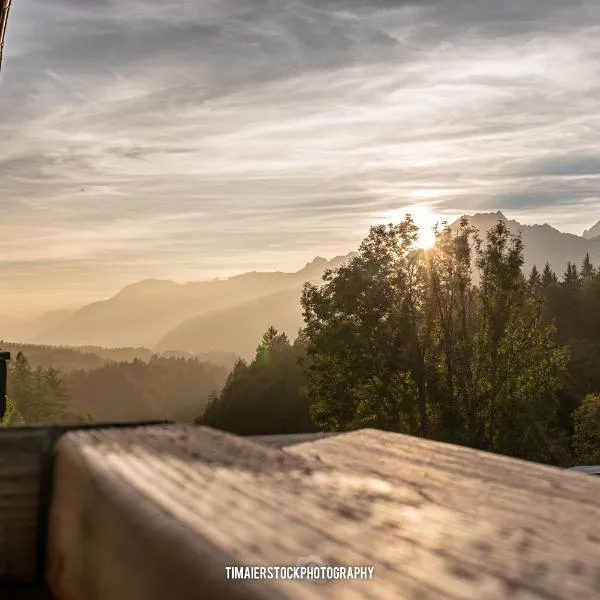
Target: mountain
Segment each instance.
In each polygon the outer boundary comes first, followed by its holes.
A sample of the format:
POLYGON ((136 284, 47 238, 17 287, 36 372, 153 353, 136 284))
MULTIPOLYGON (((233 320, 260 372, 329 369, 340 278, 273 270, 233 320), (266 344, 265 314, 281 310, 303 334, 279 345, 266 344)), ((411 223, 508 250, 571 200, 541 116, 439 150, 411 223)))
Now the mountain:
POLYGON ((594 226, 589 229, 587 229, 583 232, 582 237, 589 240, 594 238, 598 236, 600 236, 600 221, 594 225, 594 226))
POLYGON ((37 339, 41 333, 52 327, 56 327, 71 317, 74 311, 65 309, 51 311, 33 319, 28 320, 24 319, 18 319, 4 316, 0 317, 0 337, 6 340, 18 340, 21 342, 29 342, 37 339))
MULTIPOLYGON (((527 273, 534 264, 541 270, 547 261, 559 277, 564 273, 568 261, 580 265, 587 252, 593 264, 600 264, 600 236, 589 239, 573 234, 561 232, 548 224, 538 225, 524 225, 514 220, 508 219, 502 212, 493 213, 479 213, 472 215, 465 215, 471 225, 479 231, 481 237, 484 238, 486 232, 500 220, 506 223, 509 230, 515 234, 520 233, 524 244, 524 269, 527 273)), ((460 219, 451 224, 453 228, 457 227, 460 219)))
MULTIPOLYGON (((318 281, 326 268, 334 267, 347 260, 348 256, 340 256, 329 261, 319 256, 298 272, 251 272, 220 280, 193 282, 181 284, 167 280, 144 280, 124 288, 111 298, 85 306, 60 323, 49 328, 36 338, 36 343, 76 346, 138 346, 153 347, 160 342, 159 347, 167 351, 209 352, 215 350, 200 342, 194 348, 189 344, 181 346, 169 346, 167 334, 178 327, 187 320, 206 315, 226 314, 228 310, 236 311, 236 307, 254 303, 258 306, 260 299, 291 290, 298 294, 304 281, 318 281)), ((226 322, 221 324, 223 337, 233 332, 235 327, 226 322)), ((225 351, 237 352, 236 348, 219 346, 225 351)))
POLYGON ((211 351, 221 352, 233 349, 243 357, 248 358, 253 355, 263 333, 272 325, 280 331, 285 331, 293 340, 303 323, 300 303, 301 285, 296 285, 287 289, 270 294, 223 309, 213 310, 185 321, 162 338, 157 346, 157 350, 164 352, 171 348, 177 348, 192 353, 198 353, 211 351))
MULTIPOLYGON (((307 281, 318 282, 327 268, 335 268, 350 258, 351 254, 328 260, 319 256, 296 272, 249 272, 225 279, 183 283, 152 279, 138 282, 124 288, 111 298, 90 304, 71 314, 47 316, 48 327, 31 342, 69 346, 142 347, 163 353, 189 353, 193 354, 217 352, 234 353, 247 357, 253 354, 262 333, 271 325, 284 331, 293 339, 302 324, 300 301, 301 286, 307 281)), ((587 252, 594 264, 600 264, 600 236, 593 235, 600 227, 599 223, 586 232, 589 238, 559 231, 549 225, 525 225, 508 218, 500 211, 465 216, 482 236, 500 220, 504 221, 511 232, 521 234, 524 245, 525 262, 524 268, 527 272, 535 263, 541 270, 547 260, 559 276, 564 272, 568 261, 580 264, 587 252)), ((6 321, 0 333, 6 340, 9 336, 3 332, 18 329, 21 325, 6 321)), ((458 220, 450 226, 458 227, 458 220)))
POLYGON ((27 323, 25 320, 19 319, 6 315, 0 315, 0 338, 5 340, 12 339, 22 339, 27 323))
POLYGON ((233 350, 247 359, 253 355, 263 333, 271 326, 285 332, 292 340, 296 336, 303 323, 300 299, 303 284, 308 281, 316 283, 320 281, 325 270, 339 266, 350 258, 351 255, 339 256, 329 261, 319 256, 295 274, 294 282, 277 291, 224 308, 215 309, 186 320, 163 337, 157 345, 157 350, 163 352, 176 348, 196 354, 209 351, 218 352, 233 350))

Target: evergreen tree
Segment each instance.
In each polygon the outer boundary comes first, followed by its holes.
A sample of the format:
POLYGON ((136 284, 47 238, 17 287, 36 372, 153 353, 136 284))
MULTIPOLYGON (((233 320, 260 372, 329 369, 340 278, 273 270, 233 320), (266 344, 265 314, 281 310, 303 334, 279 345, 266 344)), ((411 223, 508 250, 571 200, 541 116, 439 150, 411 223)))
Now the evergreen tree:
POLYGON ((600 395, 594 394, 588 394, 582 403, 573 413, 574 430, 573 441, 576 462, 581 465, 596 465, 600 464, 600 395))
POLYGON ((257 348, 255 356, 255 359, 262 363, 266 363, 274 359, 278 352, 289 345, 289 340, 285 333, 279 333, 277 329, 272 326, 263 334, 261 342, 257 348))
POLYGON ((541 289, 542 285, 542 276, 535 265, 533 265, 528 278, 528 283, 529 289, 533 292, 537 293, 541 289))
POLYGON ((14 362, 9 364, 8 385, 12 396, 25 419, 28 411, 28 405, 32 396, 33 386, 33 377, 32 370, 28 361, 22 352, 18 352, 14 362))
POLYGON ((60 371, 51 367, 44 369, 40 366, 33 370, 24 354, 19 352, 12 367, 9 372, 8 384, 15 406, 15 410, 26 424, 41 424, 62 422, 69 419, 70 392, 60 371))
POLYGON ((220 394, 212 394, 205 411, 196 423, 217 428, 244 435, 298 433, 315 431, 315 427, 309 416, 310 401, 302 391, 306 381, 298 362, 305 352, 302 338, 291 345, 286 335, 271 327, 264 335, 259 345, 254 359, 249 365, 241 360, 237 362, 223 389, 220 394))
POLYGON ((567 265, 566 271, 564 272, 562 281, 563 285, 570 286, 577 286, 581 281, 577 266, 569 261, 567 265))
POLYGON ((582 263, 581 269, 580 274, 581 272, 581 278, 585 281, 590 281, 594 279, 595 275, 595 269, 590 260, 589 253, 587 253, 582 263))
POLYGON ((549 263, 546 261, 541 277, 541 283, 543 288, 547 288, 554 284, 558 283, 558 279, 554 271, 550 267, 549 263))

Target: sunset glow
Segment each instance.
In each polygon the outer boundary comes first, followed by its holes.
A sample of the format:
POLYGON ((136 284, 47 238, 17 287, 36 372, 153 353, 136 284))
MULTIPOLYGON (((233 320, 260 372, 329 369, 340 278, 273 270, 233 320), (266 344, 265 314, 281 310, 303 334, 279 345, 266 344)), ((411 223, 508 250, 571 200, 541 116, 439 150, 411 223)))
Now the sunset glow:
POLYGON ((443 222, 451 222, 458 218, 459 215, 451 215, 434 212, 427 204, 414 204, 378 215, 378 221, 381 223, 400 223, 407 215, 411 215, 412 219, 419 229, 419 234, 416 244, 418 248, 429 249, 435 244, 435 235, 433 229, 437 223, 441 229, 443 222))
POLYGON ((133 0, 19 0, 12 3, 0 81, 0 200, 1 313, 17 317, 105 299, 131 283, 148 278, 195 281, 253 271, 295 271, 317 255, 332 257, 355 249, 380 214, 398 221, 409 209, 421 229, 420 246, 433 244, 432 225, 453 215, 501 210, 524 224, 544 223, 577 235, 598 221, 600 157, 600 36, 600 2, 484 2, 467 9, 465 2, 378 2, 291 0, 271 3, 260 0, 133 0))

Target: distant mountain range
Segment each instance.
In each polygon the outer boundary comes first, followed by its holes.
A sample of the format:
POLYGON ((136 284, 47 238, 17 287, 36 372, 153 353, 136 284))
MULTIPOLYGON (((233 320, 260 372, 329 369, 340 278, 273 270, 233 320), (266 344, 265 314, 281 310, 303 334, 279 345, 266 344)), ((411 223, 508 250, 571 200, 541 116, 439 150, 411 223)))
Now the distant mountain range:
POLYGON ((251 272, 221 280, 194 282, 182 284, 167 280, 145 280, 126 287, 109 299, 92 303, 76 311, 48 321, 51 325, 44 327, 44 321, 37 320, 35 326, 27 327, 16 324, 0 330, 0 338, 33 343, 67 346, 140 347, 152 348, 162 353, 183 352, 193 354, 232 351, 245 356, 252 354, 263 332, 271 325, 287 332, 293 338, 302 324, 299 300, 302 286, 306 281, 319 282, 326 269, 338 266, 348 259, 349 255, 328 260, 318 257, 296 272, 251 272))
POLYGON ((590 240, 596 237, 600 236, 600 221, 588 230, 585 230, 582 235, 582 237, 588 240, 590 240))
POLYGON ((524 244, 524 270, 529 271, 534 264, 541 269, 547 261, 560 277, 565 270, 567 262, 572 262, 580 265, 585 255, 589 253, 591 261, 596 264, 600 264, 600 230, 600 222, 584 232, 583 236, 561 232, 548 224, 538 225, 524 225, 515 220, 508 219, 504 214, 499 211, 495 213, 479 213, 467 217, 471 225, 478 229, 482 237, 492 227, 500 220, 504 221, 512 233, 520 233, 524 244))
MULTIPOLYGON (((185 353, 234 352, 243 356, 251 356, 263 332, 271 325, 295 337, 302 324, 300 297, 301 287, 306 281, 319 282, 326 268, 335 268, 349 259, 349 254, 329 260, 318 257, 296 272, 251 272, 221 280, 194 282, 181 284, 168 280, 144 280, 124 288, 113 297, 87 305, 77 311, 54 311, 33 322, 25 323, 0 319, 0 338, 37 343, 69 346, 144 347, 161 352, 185 353)), ((600 221, 580 236, 562 232, 549 225, 525 225, 507 218, 500 212, 475 214, 466 217, 483 235, 501 218, 512 232, 521 234, 525 250, 525 271, 535 264, 541 269, 547 261, 560 276, 569 261, 580 264, 587 252, 594 264, 600 264, 600 221)))

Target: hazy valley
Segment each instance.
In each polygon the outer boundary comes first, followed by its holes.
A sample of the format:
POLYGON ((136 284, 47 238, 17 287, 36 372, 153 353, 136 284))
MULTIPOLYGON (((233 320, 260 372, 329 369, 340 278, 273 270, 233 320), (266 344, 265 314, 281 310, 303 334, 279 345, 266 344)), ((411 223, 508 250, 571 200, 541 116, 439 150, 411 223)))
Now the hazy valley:
POLYGON ((600 335, 600 236, 566 234, 546 225, 522 225, 498 212, 473 215, 439 230, 432 250, 417 246, 419 228, 411 221, 373 227, 356 251, 327 260, 318 256, 297 272, 249 272, 226 279, 182 284, 163 280, 144 280, 126 287, 109 299, 88 304, 76 312, 54 311, 3 336, 2 349, 11 352, 8 393, 12 401, 6 423, 88 422, 157 419, 196 422, 241 434, 294 433, 356 427, 366 423, 559 465, 596 456, 598 430, 593 424, 600 411, 600 335), (506 416, 492 430, 486 407, 491 403, 506 416), (446 398, 456 394, 464 407, 449 409, 446 398), (541 434, 529 432, 532 409, 541 434), (372 413, 365 422, 361 414, 367 405, 372 413), (375 400, 380 393, 391 397, 382 404, 375 400), (355 413, 338 400, 347 397, 355 413), (415 308, 405 313, 408 297, 415 308), (482 381, 471 389, 472 378, 482 381))
MULTIPOLYGON (((8 341, 28 342, 32 344, 70 346, 93 346, 109 348, 142 347, 146 355, 174 351, 195 354, 222 352, 248 357, 254 353, 256 341, 270 325, 294 338, 303 324, 300 303, 300 294, 304 282, 318 282, 326 268, 334 268, 345 261, 351 254, 327 260, 317 256, 302 269, 293 273, 273 272, 251 272, 221 280, 178 283, 167 280, 144 280, 127 286, 112 297, 89 304, 76 311, 56 310, 27 323, 8 318, 0 319, 0 337, 8 341)), ((471 215, 469 219, 482 235, 500 219, 505 221, 510 231, 521 235, 524 246, 524 270, 528 271, 535 264, 541 271, 546 262, 560 275, 568 262, 579 264, 588 252, 592 262, 600 264, 600 235, 600 223, 593 226, 581 236, 562 232, 548 225, 523 225, 497 212, 471 215)))

